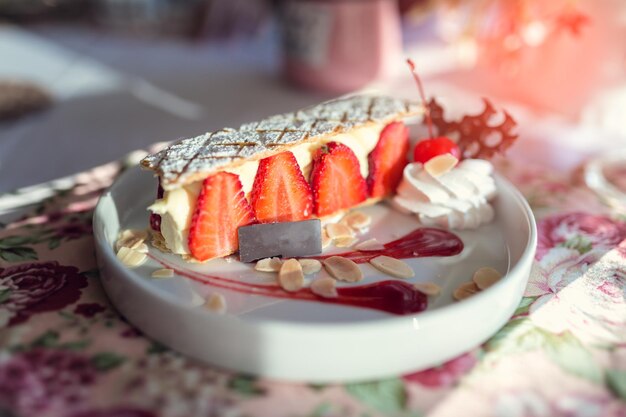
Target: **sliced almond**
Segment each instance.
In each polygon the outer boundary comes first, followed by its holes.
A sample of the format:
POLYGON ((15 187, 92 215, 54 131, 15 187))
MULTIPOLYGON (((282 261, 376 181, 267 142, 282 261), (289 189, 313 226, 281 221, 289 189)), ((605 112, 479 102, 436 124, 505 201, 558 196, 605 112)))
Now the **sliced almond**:
POLYGON ((478 287, 477 287, 475 283, 470 281, 471 282, 466 282, 459 285, 455 290, 453 294, 454 299, 459 301, 470 297, 480 291, 478 287))
POLYGON ((385 248, 383 244, 379 242, 376 238, 372 238, 359 243, 353 247, 356 249, 362 251, 372 251, 381 250, 385 248))
POLYGON ((501 279, 502 275, 495 269, 491 267, 482 267, 476 271, 473 275, 472 280, 481 291, 491 286, 501 279))
POLYGON ((350 227, 345 224, 341 223, 331 223, 326 225, 325 229, 329 237, 334 241, 341 238, 354 237, 354 232, 350 227))
POLYGON ((458 163, 458 159, 450 153, 439 155, 434 157, 429 160, 424 164, 424 168, 428 174, 434 177, 438 177, 451 171, 458 163))
POLYGON ((414 272, 410 266, 404 262, 400 260, 388 256, 382 255, 371 259, 369 263, 382 272, 400 278, 410 278, 414 276, 414 272))
POLYGON ((122 246, 117 253, 117 258, 126 266, 130 268, 134 268, 139 266, 145 262, 147 258, 146 254, 124 246, 122 246))
POLYGON ((357 264, 351 260, 340 256, 332 256, 323 260, 322 263, 331 276, 338 280, 348 282, 357 282, 363 280, 363 274, 357 264))
POLYGON ((126 229, 121 232, 116 243, 116 249, 118 250, 122 247, 127 247, 132 249, 136 249, 140 245, 144 243, 148 236, 147 230, 130 229, 126 229))
POLYGON ((438 285, 434 283, 430 282, 419 282, 414 284, 414 287, 419 291, 423 293, 428 296, 436 296, 440 294, 441 292, 441 287, 438 285))
POLYGON ((328 277, 322 277, 316 279, 311 283, 310 288, 313 293, 322 297, 327 298, 336 298, 338 295, 336 287, 336 283, 335 279, 328 277))
POLYGON ((222 294, 218 293, 212 293, 206 301, 205 306, 208 310, 218 314, 225 314, 227 306, 226 300, 222 294))
POLYGON ((152 272, 151 277, 154 278, 160 279, 165 278, 170 278, 174 276, 174 270, 167 268, 162 268, 164 269, 159 269, 152 272))
POLYGON ((339 248, 348 248, 353 246, 358 240, 358 238, 354 237, 341 237, 343 238, 338 238, 334 240, 335 246, 339 248))
POLYGON ((328 235, 324 227, 321 232, 321 245, 323 249, 329 247, 332 242, 332 240, 328 235))
POLYGON ((360 231, 365 229, 371 225, 372 220, 370 216, 362 212, 357 210, 350 213, 343 218, 341 222, 345 224, 354 230, 360 231))
POLYGON ((297 259, 289 259, 284 261, 278 274, 278 282, 283 289, 287 291, 294 292, 304 287, 304 276, 302 268, 297 259))
POLYGON ((255 266, 255 270, 262 272, 278 272, 280 269, 283 263, 281 259, 276 257, 266 258, 257 261, 255 266))
POLYGON ((300 264, 302 268, 303 273, 306 275, 314 274, 320 271, 322 266, 320 261, 316 259, 309 259, 305 258, 303 259, 299 259, 298 261, 300 264))
POLYGON ((143 253, 147 254, 149 251, 149 249, 146 243, 142 243, 132 248, 133 249, 141 253, 143 253))

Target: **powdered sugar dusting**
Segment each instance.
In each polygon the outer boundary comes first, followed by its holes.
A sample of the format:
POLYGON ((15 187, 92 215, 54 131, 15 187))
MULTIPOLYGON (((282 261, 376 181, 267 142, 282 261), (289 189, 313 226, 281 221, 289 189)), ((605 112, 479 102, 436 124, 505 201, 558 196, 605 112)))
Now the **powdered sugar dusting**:
POLYGON ((368 96, 362 95, 334 100, 294 112, 269 117, 260 121, 241 125, 238 129, 226 128, 192 138, 184 139, 157 153, 146 157, 141 162, 141 166, 155 171, 160 176, 163 187, 167 189, 186 182, 187 178, 195 174, 205 173, 209 174, 240 160, 249 158, 262 153, 279 152, 281 147, 293 145, 330 134, 341 133, 370 122, 383 123, 416 114, 422 110, 420 106, 410 101, 383 96, 368 96))

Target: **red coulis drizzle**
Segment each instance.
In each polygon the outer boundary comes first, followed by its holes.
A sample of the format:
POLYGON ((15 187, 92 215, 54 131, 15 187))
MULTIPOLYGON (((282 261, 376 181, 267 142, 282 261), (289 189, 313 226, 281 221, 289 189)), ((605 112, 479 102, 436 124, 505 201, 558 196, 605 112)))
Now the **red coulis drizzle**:
MULTIPOLYGON (((188 270, 181 270, 161 259, 150 256, 165 267, 175 270, 178 274, 202 283, 239 292, 270 297, 344 305, 373 309, 399 315, 415 313, 423 311, 427 308, 427 297, 407 282, 395 280, 387 280, 359 286, 342 287, 337 289, 338 297, 334 298, 323 298, 312 293, 310 289, 306 288, 293 292, 287 292, 277 285, 273 284, 256 284, 210 275, 188 270)), ((457 236, 448 231, 431 228, 417 229, 403 237, 384 245, 384 249, 372 251, 355 251, 343 253, 337 255, 350 259, 357 263, 364 263, 377 256, 382 255, 392 256, 399 259, 408 258, 438 256, 452 256, 461 252, 463 248, 463 242, 457 236)), ((313 258, 323 259, 334 255, 325 255, 313 258)))
POLYGON ((460 238, 448 231, 434 228, 419 228, 404 236, 398 239, 383 245, 385 249, 366 251, 355 251, 310 257, 316 259, 323 259, 333 256, 339 256, 350 259, 356 263, 365 263, 377 256, 384 255, 400 259, 437 256, 453 256, 459 254, 463 249, 463 244, 460 238))

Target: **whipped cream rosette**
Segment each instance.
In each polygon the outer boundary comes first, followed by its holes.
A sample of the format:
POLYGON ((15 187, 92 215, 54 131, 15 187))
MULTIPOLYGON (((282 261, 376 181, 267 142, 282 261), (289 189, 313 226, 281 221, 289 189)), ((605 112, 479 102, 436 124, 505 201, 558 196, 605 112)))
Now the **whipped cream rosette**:
POLYGON ((392 201, 395 207, 404 212, 413 213, 418 217, 421 223, 427 226, 435 226, 456 229, 473 229, 493 220, 494 214, 493 208, 489 202, 496 194, 495 182, 492 177, 493 167, 489 161, 478 159, 467 159, 447 168, 444 172, 428 169, 429 163, 436 162, 437 157, 424 164, 416 162, 407 165, 404 170, 402 180, 392 201))

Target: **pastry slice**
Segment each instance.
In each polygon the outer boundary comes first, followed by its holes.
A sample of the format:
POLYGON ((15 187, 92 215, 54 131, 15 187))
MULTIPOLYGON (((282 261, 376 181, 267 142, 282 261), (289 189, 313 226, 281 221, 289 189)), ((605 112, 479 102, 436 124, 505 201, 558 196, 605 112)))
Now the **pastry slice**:
POLYGON ((142 167, 154 171, 159 180, 158 199, 148 208, 153 214, 152 224, 170 251, 200 261, 225 256, 238 250, 237 230, 240 226, 260 222, 282 222, 337 215, 359 205, 373 203, 392 194, 401 178, 409 147, 408 131, 402 120, 422 113, 421 107, 409 101, 383 96, 353 96, 334 100, 294 112, 273 116, 258 122, 245 124, 236 129, 226 128, 192 138, 184 139, 141 161, 142 167))

